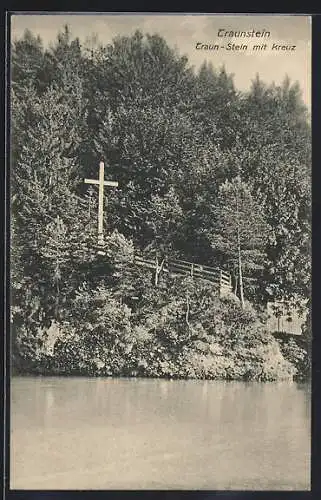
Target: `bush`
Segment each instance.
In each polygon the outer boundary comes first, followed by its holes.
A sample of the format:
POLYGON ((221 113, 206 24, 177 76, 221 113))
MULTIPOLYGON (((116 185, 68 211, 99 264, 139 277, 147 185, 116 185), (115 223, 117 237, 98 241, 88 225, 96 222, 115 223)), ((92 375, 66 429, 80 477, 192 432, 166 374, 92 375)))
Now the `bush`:
POLYGON ((243 309, 238 300, 232 296, 220 298, 212 286, 189 278, 171 280, 168 289, 159 289, 152 286, 142 287, 143 281, 132 281, 139 288, 141 294, 133 312, 123 300, 119 289, 114 290, 103 284, 92 290, 86 285, 79 289, 68 316, 58 325, 53 325, 45 332, 40 330, 29 344, 29 351, 24 356, 33 359, 30 370, 45 373, 77 374, 107 376, 137 376, 179 378, 197 378, 239 380, 270 380, 291 379, 296 372, 296 367, 300 360, 300 352, 289 345, 286 360, 277 341, 267 332, 258 314, 248 302, 243 309))
POLYGON ((129 308, 115 299, 109 290, 101 286, 94 291, 90 291, 85 289, 78 292, 70 318, 60 326, 60 333, 55 343, 52 358, 52 363, 56 371, 60 373, 81 373, 91 375, 104 375, 121 374, 125 362, 126 354, 131 342, 131 330, 130 317, 131 313, 129 308))
POLYGON ((278 345, 273 336, 268 333, 253 307, 248 302, 243 310, 239 302, 232 297, 219 298, 215 292, 208 293, 207 284, 203 289, 198 282, 194 288, 192 280, 188 279, 176 284, 176 295, 168 297, 166 305, 162 305, 145 320, 144 329, 149 332, 149 352, 137 373, 147 376, 161 376, 173 378, 200 378, 250 380, 268 380, 291 379, 295 371, 290 363, 284 359, 278 345), (187 289, 189 293, 189 313, 187 318, 187 304, 186 293, 187 289))
POLYGON ((304 338, 284 337, 279 336, 277 339, 280 349, 284 358, 293 366, 294 370, 294 378, 300 380, 308 380, 311 375, 311 361, 310 346, 308 341, 304 338))

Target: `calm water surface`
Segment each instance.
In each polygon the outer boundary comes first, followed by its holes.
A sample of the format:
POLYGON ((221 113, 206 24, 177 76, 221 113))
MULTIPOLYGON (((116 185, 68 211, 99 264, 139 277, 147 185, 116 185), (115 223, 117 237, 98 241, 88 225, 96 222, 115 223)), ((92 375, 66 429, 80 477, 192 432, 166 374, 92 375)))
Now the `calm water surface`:
POLYGON ((136 379, 24 377, 13 377, 11 385, 11 489, 208 489, 303 490, 310 489, 310 386, 291 383, 249 383, 206 381, 175 381, 136 379))

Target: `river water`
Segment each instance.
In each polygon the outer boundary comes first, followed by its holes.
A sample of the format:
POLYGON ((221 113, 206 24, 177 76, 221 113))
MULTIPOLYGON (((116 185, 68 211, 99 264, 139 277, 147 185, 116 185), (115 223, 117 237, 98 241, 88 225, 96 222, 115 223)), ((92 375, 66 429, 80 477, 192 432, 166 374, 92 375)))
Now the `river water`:
POLYGON ((148 379, 74 378, 48 377, 13 377, 11 383, 11 407, 10 488, 15 489, 110 489, 249 490, 310 490, 310 389, 308 385, 292 383, 254 383, 210 381, 173 381, 148 379))

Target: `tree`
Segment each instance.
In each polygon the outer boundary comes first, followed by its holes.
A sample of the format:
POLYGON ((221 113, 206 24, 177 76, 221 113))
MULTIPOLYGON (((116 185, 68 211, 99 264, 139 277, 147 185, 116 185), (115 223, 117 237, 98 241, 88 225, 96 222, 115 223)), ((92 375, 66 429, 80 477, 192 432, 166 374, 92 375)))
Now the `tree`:
MULTIPOLYGON (((118 37, 105 47, 95 42, 87 52, 65 26, 50 49, 43 51, 41 40, 30 33, 15 43, 13 53, 12 128, 12 273, 15 325, 19 334, 14 338, 18 353, 37 357, 37 347, 53 319, 58 322, 70 354, 75 338, 80 361, 83 354, 91 367, 91 355, 82 351, 84 342, 92 349, 90 322, 102 311, 104 322, 97 318, 97 332, 105 362, 120 340, 122 325, 125 329, 124 344, 131 344, 135 334, 141 341, 146 333, 151 343, 143 343, 147 354, 152 343, 159 347, 163 333, 172 346, 183 348, 210 331, 216 312, 199 326, 198 314, 204 316, 210 295, 219 308, 219 298, 214 299, 204 284, 198 292, 194 280, 175 289, 170 277, 154 286, 151 270, 143 274, 135 265, 134 254, 154 251, 161 261, 168 254, 203 264, 222 267, 233 273, 235 290, 244 306, 245 297, 253 300, 307 295, 309 289, 310 199, 310 132, 298 85, 286 81, 280 86, 266 86, 257 77, 249 93, 238 93, 232 75, 205 63, 196 74, 187 62, 159 36, 137 32, 132 36, 118 37), (120 182, 117 190, 106 190, 104 224, 106 229, 105 256, 98 256, 96 250, 97 229, 96 224, 97 197, 90 194, 82 178, 96 176, 100 155, 106 158, 106 177, 120 182), (83 324, 82 307, 88 302, 88 321, 83 324), (74 334, 78 326, 82 328, 82 340, 74 334)), ((119 373, 126 353, 124 348, 114 368, 119 373)), ((162 353, 168 349, 163 342, 162 353)))
POLYGON ((151 205, 147 217, 146 224, 150 230, 152 243, 152 246, 160 259, 166 258, 175 251, 175 237, 180 228, 182 221, 182 210, 180 205, 180 201, 173 187, 171 187, 168 192, 161 196, 156 194, 151 196, 151 205))
POLYGON ((264 248, 267 228, 261 211, 259 206, 253 197, 249 186, 238 176, 229 181, 226 181, 220 186, 219 191, 218 198, 213 209, 213 215, 215 218, 215 230, 212 235, 212 247, 218 252, 222 253, 225 264, 235 277, 236 284, 235 288, 239 290, 240 298, 242 306, 244 306, 244 271, 248 280, 255 278, 255 274, 264 268, 264 248))
POLYGON ((72 39, 71 31, 68 25, 65 25, 63 29, 59 32, 55 41, 44 52, 42 68, 39 77, 39 93, 45 92, 50 86, 54 85, 68 93, 72 93, 74 87, 79 85, 79 79, 83 80, 83 75, 85 70, 84 59, 81 50, 80 42, 78 38, 72 39))
POLYGON ((31 31, 27 29, 21 39, 13 41, 12 50, 11 69, 12 67, 11 77, 12 87, 16 93, 22 96, 24 95, 24 89, 33 86, 37 87, 39 80, 41 71, 43 66, 44 52, 41 38, 38 36, 36 37, 31 31))
POLYGON ((311 209, 311 132, 308 114, 303 102, 299 85, 286 78, 282 85, 265 85, 257 76, 249 93, 241 102, 242 126, 238 131, 240 146, 238 155, 240 158, 242 178, 253 186, 253 190, 263 208, 266 221, 271 228, 266 248, 267 258, 261 285, 266 300, 290 300, 298 296, 300 301, 308 297, 310 292, 310 283, 311 209))
POLYGON ((241 125, 241 120, 242 116, 239 112, 239 94, 235 88, 232 74, 227 74, 225 67, 223 66, 217 70, 214 69, 212 63, 203 62, 197 75, 195 86, 195 94, 193 102, 194 119, 201 127, 205 136, 211 140, 216 146, 220 146, 224 150, 228 150, 233 146, 235 139, 237 130, 241 125))
MULTIPOLYGON (((75 195, 76 186, 78 181, 76 159, 74 155, 79 139, 78 130, 83 115, 77 99, 73 100, 74 95, 66 94, 56 88, 50 88, 39 96, 32 87, 24 102, 14 90, 12 111, 13 133, 12 141, 14 154, 12 158, 11 179, 11 207, 15 226, 11 241, 14 251, 12 256, 13 296, 13 305, 19 305, 19 313, 30 336, 34 335, 43 324, 49 326, 52 319, 57 317, 58 309, 58 297, 67 285, 69 272, 64 265, 67 249, 70 253, 70 242, 64 240, 69 228, 75 228, 75 221, 79 213, 79 201, 75 195)), ((20 321, 16 314, 15 321, 20 321)))

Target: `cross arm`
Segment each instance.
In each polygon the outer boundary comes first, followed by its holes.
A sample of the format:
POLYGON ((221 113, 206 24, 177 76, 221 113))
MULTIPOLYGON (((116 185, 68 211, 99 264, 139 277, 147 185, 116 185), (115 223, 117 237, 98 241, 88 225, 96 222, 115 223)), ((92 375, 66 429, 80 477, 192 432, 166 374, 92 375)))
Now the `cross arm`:
MULTIPOLYGON (((84 183, 89 184, 100 185, 99 180, 91 179, 84 179, 84 183)), ((107 186, 118 187, 118 182, 116 181, 104 181, 104 185, 107 186)))

